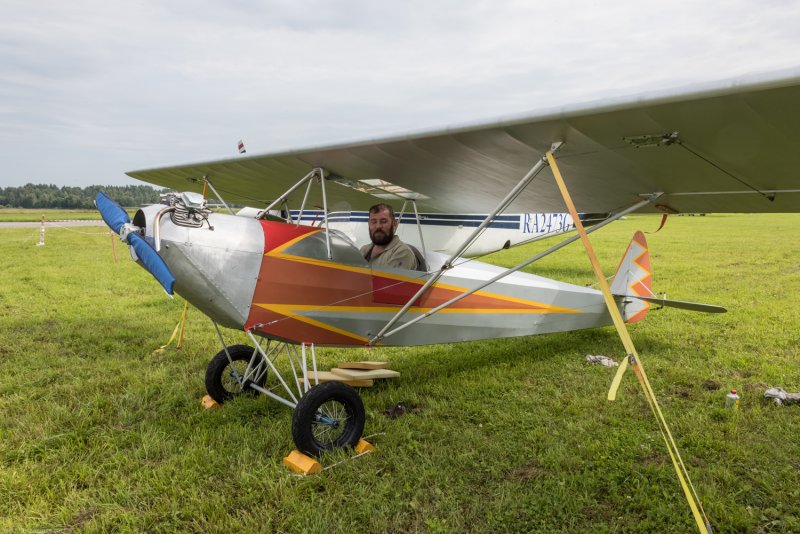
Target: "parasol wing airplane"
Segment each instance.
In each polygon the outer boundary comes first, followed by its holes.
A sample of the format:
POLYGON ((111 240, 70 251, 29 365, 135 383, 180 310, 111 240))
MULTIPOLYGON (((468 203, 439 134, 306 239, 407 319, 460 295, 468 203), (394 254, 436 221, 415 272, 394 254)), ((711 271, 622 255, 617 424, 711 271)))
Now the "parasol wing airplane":
POLYGON ((298 449, 311 454, 356 443, 363 432, 364 409, 354 390, 336 382, 317 384, 315 345, 418 345, 537 334, 616 324, 618 313, 626 321, 642 320, 652 302, 701 311, 725 311, 719 307, 656 298, 651 291, 647 245, 641 232, 634 236, 608 292, 566 284, 518 271, 536 260, 631 212, 800 212, 800 105, 800 69, 722 82, 686 90, 662 92, 392 138, 130 172, 134 178, 187 193, 169 195, 164 204, 139 209, 132 222, 115 203, 100 193, 96 203, 108 225, 132 244, 132 255, 157 278, 168 293, 177 292, 212 319, 223 346, 206 371, 208 393, 220 403, 243 391, 256 390, 294 409, 292 432, 298 449), (333 229, 327 206, 345 204, 365 207, 380 201, 413 206, 416 224, 423 224, 417 213, 484 211, 489 213, 449 255, 424 250, 425 270, 372 269, 346 235, 333 229), (606 220, 576 235, 509 270, 461 258, 484 229, 504 212, 562 212, 566 201, 574 220, 578 212, 610 214, 606 220), (211 213, 199 191, 208 186, 222 201, 266 204, 264 211, 322 206, 322 224, 306 226, 297 219, 250 218, 211 213), (245 331, 254 346, 227 346, 218 325, 245 331), (292 370, 283 377, 274 363, 278 354, 286 354, 292 370), (550 166, 559 186, 538 174, 550 166))

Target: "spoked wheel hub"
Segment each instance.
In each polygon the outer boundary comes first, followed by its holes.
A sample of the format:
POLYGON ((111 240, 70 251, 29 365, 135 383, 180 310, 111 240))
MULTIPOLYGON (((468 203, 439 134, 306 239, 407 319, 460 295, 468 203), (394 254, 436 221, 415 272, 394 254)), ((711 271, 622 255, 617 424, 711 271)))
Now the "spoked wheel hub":
POLYGON ((354 447, 362 436, 365 420, 365 413, 363 404, 357 392, 351 387, 338 382, 329 382, 312 387, 298 402, 293 417, 292 432, 296 447, 302 452, 315 456, 340 447, 354 447))
POLYGON ((240 394, 253 392, 249 386, 251 383, 263 387, 266 380, 266 371, 259 368, 260 358, 253 347, 242 345, 234 345, 229 347, 227 353, 224 349, 214 356, 208 366, 206 372, 206 387, 209 394, 215 401, 221 404, 226 401, 231 399, 240 394))

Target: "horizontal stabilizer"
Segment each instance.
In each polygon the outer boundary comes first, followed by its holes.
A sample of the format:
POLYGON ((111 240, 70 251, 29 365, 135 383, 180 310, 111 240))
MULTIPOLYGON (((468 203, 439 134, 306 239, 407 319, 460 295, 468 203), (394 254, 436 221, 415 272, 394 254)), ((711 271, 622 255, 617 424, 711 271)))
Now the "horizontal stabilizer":
POLYGON ((726 308, 719 306, 707 304, 682 301, 672 300, 654 297, 649 297, 630 295, 625 295, 626 298, 635 298, 654 304, 660 305, 666 307, 671 307, 700 312, 711 313, 723 313, 727 312, 726 308))

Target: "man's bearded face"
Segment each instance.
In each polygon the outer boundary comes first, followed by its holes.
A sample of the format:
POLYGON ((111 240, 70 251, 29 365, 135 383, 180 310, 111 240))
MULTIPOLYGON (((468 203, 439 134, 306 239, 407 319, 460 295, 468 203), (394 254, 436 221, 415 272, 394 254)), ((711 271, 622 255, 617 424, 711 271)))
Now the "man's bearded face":
POLYGON ((376 213, 370 213, 368 224, 370 238, 374 245, 385 246, 390 243, 394 235, 394 220, 391 216, 388 210, 384 209, 376 213))

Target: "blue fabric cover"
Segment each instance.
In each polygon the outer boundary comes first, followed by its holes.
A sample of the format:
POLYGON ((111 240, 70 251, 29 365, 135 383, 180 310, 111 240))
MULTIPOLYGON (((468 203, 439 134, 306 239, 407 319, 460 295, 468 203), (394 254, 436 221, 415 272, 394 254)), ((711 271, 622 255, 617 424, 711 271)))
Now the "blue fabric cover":
MULTIPOLYGON (((128 244, 133 248, 141 263, 158 281, 169 295, 173 295, 173 291, 175 279, 167 265, 157 252, 139 234, 132 232, 127 235, 128 244)), ((103 192, 98 192, 95 200, 95 204, 104 221, 118 235, 122 226, 131 221, 127 213, 116 202, 112 200, 103 192)))
POLYGON ((129 245, 133 248, 140 261, 144 266, 156 279, 163 287, 169 295, 173 295, 173 290, 175 279, 168 266, 157 252, 137 233, 131 232, 127 237, 129 245))
POLYGON ((119 234, 122 226, 131 221, 128 215, 117 203, 112 200, 103 192, 98 192, 95 200, 95 204, 104 221, 115 233, 119 234))

